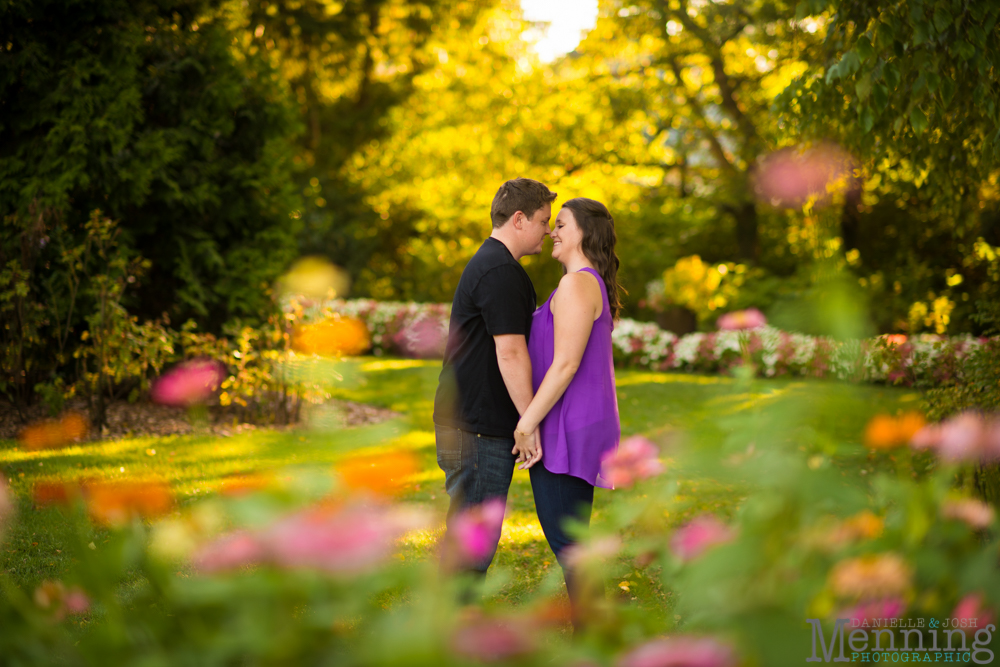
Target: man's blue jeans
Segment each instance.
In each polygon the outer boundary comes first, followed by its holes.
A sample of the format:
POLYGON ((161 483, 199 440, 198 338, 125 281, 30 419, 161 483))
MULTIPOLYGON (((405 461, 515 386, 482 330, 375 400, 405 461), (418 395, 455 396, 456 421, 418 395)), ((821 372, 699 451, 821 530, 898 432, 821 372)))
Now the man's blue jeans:
MULTIPOLYGON (((445 488, 450 497, 448 524, 460 511, 496 497, 506 502, 517 457, 512 452, 514 439, 482 435, 446 426, 435 425, 438 465, 446 474, 445 488)), ((496 552, 497 544, 493 545, 480 562, 471 564, 469 570, 485 574, 496 552)))

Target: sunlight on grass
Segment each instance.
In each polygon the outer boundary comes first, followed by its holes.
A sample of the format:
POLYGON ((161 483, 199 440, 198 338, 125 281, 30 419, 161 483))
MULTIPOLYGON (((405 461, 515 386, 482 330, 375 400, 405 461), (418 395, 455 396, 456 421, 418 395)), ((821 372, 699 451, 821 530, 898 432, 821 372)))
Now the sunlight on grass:
POLYGON ((687 374, 656 372, 640 372, 630 373, 621 378, 621 371, 616 379, 616 386, 620 387, 652 383, 657 384, 684 384, 707 385, 726 385, 735 382, 732 378, 717 376, 703 376, 687 374))
POLYGON ((398 360, 390 360, 367 362, 361 364, 360 369, 363 372, 374 372, 383 371, 433 367, 440 368, 442 363, 440 360, 396 359, 398 360))

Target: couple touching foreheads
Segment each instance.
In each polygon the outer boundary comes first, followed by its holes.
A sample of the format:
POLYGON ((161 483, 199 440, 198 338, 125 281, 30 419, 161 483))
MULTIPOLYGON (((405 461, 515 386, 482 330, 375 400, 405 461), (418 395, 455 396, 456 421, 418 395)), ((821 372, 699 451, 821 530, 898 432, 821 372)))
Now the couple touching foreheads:
MULTIPOLYGON (((581 197, 565 201, 550 230, 551 206, 557 195, 540 182, 521 177, 502 184, 491 206, 492 232, 466 266, 454 295, 447 346, 434 409, 438 463, 446 474, 446 489, 450 497, 449 528, 460 513, 492 499, 506 500, 515 467, 528 468, 539 521, 552 550, 563 569, 570 598, 576 607, 581 590, 567 557, 574 540, 565 530, 568 519, 589 524, 595 486, 611 487, 600 475, 601 458, 618 446, 620 428, 612 359, 612 327, 621 307, 614 221, 605 205, 581 197), (518 259, 541 252, 545 237, 552 239, 552 257, 562 264, 566 272, 555 291, 537 310, 535 289, 518 259)), ((485 556, 467 569, 484 575, 494 556, 500 535, 497 530, 485 556)))

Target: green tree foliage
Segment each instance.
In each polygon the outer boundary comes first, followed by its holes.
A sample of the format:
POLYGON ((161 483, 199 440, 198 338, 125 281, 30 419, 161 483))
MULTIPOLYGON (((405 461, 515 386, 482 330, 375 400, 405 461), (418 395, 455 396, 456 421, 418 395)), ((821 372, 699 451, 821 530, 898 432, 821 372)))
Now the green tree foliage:
POLYGON ((120 301, 132 314, 145 318, 194 316, 211 328, 232 317, 258 318, 269 307, 265 289, 294 255, 298 222, 288 216, 297 203, 288 174, 296 116, 272 67, 262 58, 240 52, 218 3, 200 1, 122 2, 115 0, 82 0, 70 3, 42 1, 0 4, 0 214, 3 218, 0 254, 4 288, 0 300, 6 391, 25 400, 36 383, 48 380, 65 362, 100 303, 96 286, 80 282, 108 272, 81 268, 79 253, 89 237, 85 225, 92 210, 100 208, 122 228, 114 244, 123 257, 148 260, 149 272, 141 282, 132 274, 120 301), (58 340, 58 354, 51 354, 51 341, 58 340))
POLYGON ((883 329, 912 327, 919 314, 937 302, 953 307, 950 318, 958 330, 983 330, 975 310, 989 312, 1000 299, 991 273, 995 273, 995 253, 989 246, 999 244, 997 170, 1000 159, 1000 72, 1000 6, 988 1, 910 0, 890 5, 852 0, 808 0, 799 5, 800 19, 809 14, 826 26, 825 50, 779 99, 778 108, 808 136, 834 137, 858 156, 865 181, 863 192, 844 206, 840 230, 846 249, 858 252, 857 270, 874 297, 883 305, 880 323, 883 329))

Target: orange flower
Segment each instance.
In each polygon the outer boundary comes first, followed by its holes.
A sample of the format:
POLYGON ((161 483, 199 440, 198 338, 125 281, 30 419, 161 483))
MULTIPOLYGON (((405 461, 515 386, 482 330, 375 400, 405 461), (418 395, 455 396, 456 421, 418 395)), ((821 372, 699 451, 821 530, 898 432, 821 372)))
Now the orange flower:
POLYGON ((413 452, 399 450, 388 454, 354 456, 344 460, 336 465, 336 469, 346 486, 352 489, 367 489, 376 493, 389 494, 399 490, 405 478, 418 472, 418 465, 413 452))
POLYGON ((292 335, 292 350, 306 354, 315 354, 327 356, 358 355, 369 349, 371 342, 369 333, 364 323, 358 319, 335 316, 320 322, 297 327, 292 335))
POLYGON ((37 450, 60 447, 83 440, 88 434, 89 426, 85 417, 75 411, 64 414, 59 421, 47 420, 30 425, 23 429, 17 437, 22 447, 29 450, 37 450))
POLYGON ((899 556, 892 553, 866 556, 839 562, 830 573, 830 582, 833 592, 840 597, 860 599, 868 599, 883 598, 902 595, 909 589, 911 577, 911 567, 899 556))
POLYGON ((77 483, 73 483, 46 481, 38 481, 33 488, 33 499, 36 505, 42 506, 55 505, 69 505, 71 501, 81 497, 81 488, 77 483))
POLYGON ((924 427, 925 421, 922 415, 916 412, 908 412, 898 417, 894 417, 883 414, 877 415, 870 420, 865 430, 865 445, 872 449, 889 449, 904 445, 912 439, 914 435, 924 427))
POLYGON ((101 523, 120 526, 130 521, 135 517, 155 517, 169 512, 173 506, 173 495, 168 485, 162 482, 135 481, 131 482, 100 483, 88 486, 86 490, 87 507, 92 517, 101 523))
POLYGON ((884 520, 868 510, 865 510, 845 520, 843 526, 845 533, 854 539, 871 539, 881 535, 884 525, 884 520))

